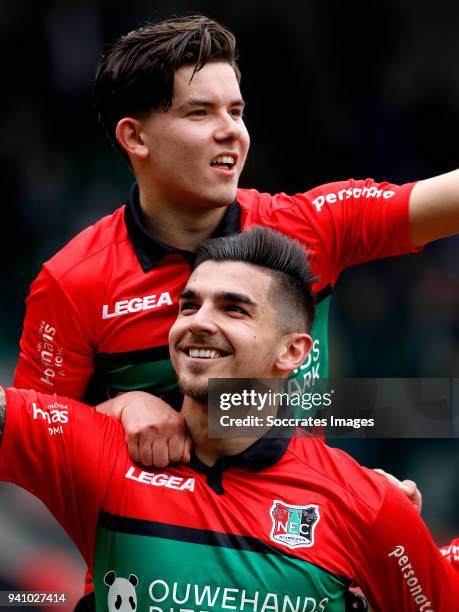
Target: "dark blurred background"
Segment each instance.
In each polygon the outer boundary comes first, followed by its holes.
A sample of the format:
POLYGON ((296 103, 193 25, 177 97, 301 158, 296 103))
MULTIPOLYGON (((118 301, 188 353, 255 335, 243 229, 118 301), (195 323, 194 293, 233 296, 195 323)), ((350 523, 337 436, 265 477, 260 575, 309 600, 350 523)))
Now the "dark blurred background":
MULTIPOLYGON (((242 1, 222 2, 174 0, 121 2, 112 0, 33 2, 14 0, 0 2, 1 91, 0 102, 0 167, 3 172, 0 319, 0 381, 9 384, 12 378, 28 286, 44 262, 77 232, 123 203, 132 178, 125 165, 105 141, 91 102, 91 85, 98 59, 109 42, 145 21, 188 12, 203 12, 227 24, 238 37, 243 93, 248 103, 246 121, 252 137, 252 150, 240 185, 271 192, 300 192, 332 180, 370 177, 402 184, 459 167, 459 4, 454 0, 433 3, 423 0, 348 2, 324 0, 269 2, 242 1)), ((438 377, 457 376, 459 369, 459 271, 459 240, 454 238, 430 246, 421 254, 362 266, 344 273, 336 288, 331 321, 332 372, 343 376, 438 377)), ((68 556, 69 543, 48 520, 45 511, 12 486, 0 487, 0 576, 25 588, 34 579, 41 590, 50 576, 70 590, 81 567, 77 556, 68 556)), ((344 446, 367 465, 384 467, 401 477, 416 478, 425 496, 424 517, 440 542, 459 532, 457 466, 459 462, 459 441, 411 440, 351 442, 344 446)))

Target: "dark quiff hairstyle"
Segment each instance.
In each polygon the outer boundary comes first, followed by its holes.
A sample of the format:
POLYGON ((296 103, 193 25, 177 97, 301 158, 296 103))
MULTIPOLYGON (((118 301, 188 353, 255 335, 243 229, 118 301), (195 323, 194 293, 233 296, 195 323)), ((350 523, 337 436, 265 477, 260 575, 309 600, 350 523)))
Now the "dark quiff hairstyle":
POLYGON ((279 318, 279 327, 282 333, 299 332, 309 332, 313 324, 315 311, 315 299, 310 286, 315 279, 310 270, 310 266, 304 249, 299 242, 271 229, 265 227, 255 226, 249 231, 225 237, 210 239, 204 242, 196 252, 193 270, 205 261, 224 262, 242 262, 265 269, 273 276, 274 281, 271 286, 270 299, 274 306, 279 318))
POLYGON ((99 119, 110 141, 115 147, 119 147, 115 135, 115 128, 120 119, 127 116, 139 118, 156 109, 170 110, 174 95, 174 73, 182 66, 193 65, 198 72, 208 61, 223 61, 232 64, 239 82, 241 75, 236 63, 237 57, 235 37, 230 31, 216 21, 201 15, 178 17, 155 23, 148 23, 139 29, 133 30, 116 41, 102 58, 97 69, 93 93, 99 119))

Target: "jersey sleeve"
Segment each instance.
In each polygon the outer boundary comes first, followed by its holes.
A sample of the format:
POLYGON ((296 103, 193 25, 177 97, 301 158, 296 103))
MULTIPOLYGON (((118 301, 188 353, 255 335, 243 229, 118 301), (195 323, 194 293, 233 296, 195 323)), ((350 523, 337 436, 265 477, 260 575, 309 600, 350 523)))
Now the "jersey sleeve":
POLYGON ((0 438, 0 479, 20 486, 41 499, 74 541, 90 568, 93 562, 94 542, 97 519, 108 487, 119 449, 125 447, 122 429, 119 423, 86 405, 54 395, 45 395, 30 391, 6 389, 6 416, 3 434, 0 438))
POLYGON ((379 610, 403 610, 417 612, 439 612, 455 609, 459 604, 459 575, 443 557, 433 541, 429 531, 412 505, 395 487, 390 486, 380 510, 368 532, 362 532, 359 547, 355 554, 357 578, 359 584, 374 609, 379 610))
POLYGON ((62 283, 55 278, 45 264, 42 270, 33 283, 26 304, 26 312, 20 344, 20 354, 14 377, 15 388, 33 389, 47 393, 53 393, 77 399, 83 398, 90 378, 94 369, 94 351, 88 338, 88 325, 81 310, 72 299, 62 283))
POLYGON ((440 547, 440 551, 443 556, 452 566, 459 574, 459 538, 453 538, 449 544, 440 547))
POLYGON ((400 186, 388 183, 377 183, 371 179, 328 183, 303 194, 293 196, 297 205, 294 210, 289 211, 292 218, 290 222, 295 236, 310 247, 313 272, 318 276, 323 286, 330 284, 334 285, 341 272, 347 267, 377 259, 414 252, 420 250, 413 247, 410 239, 409 200, 414 183, 400 186))

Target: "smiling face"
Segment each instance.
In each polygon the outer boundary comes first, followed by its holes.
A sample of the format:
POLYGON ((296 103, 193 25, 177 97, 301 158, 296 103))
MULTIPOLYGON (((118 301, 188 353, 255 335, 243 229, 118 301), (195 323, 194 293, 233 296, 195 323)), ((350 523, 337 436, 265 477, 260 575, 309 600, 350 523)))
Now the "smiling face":
POLYGON ((131 159, 139 179, 146 177, 150 194, 155 202, 173 208, 188 207, 205 210, 230 204, 235 198, 239 177, 244 165, 249 146, 249 137, 242 118, 244 104, 233 67, 229 63, 216 61, 208 63, 193 75, 194 66, 184 66, 175 71, 174 96, 171 108, 167 111, 155 110, 145 119, 139 120, 141 139, 144 145, 145 156, 139 166, 136 159, 131 154, 131 159))
POLYGON ((208 378, 272 378, 284 375, 303 361, 295 352, 292 356, 299 362, 293 365, 286 361, 291 340, 304 334, 281 335, 275 310, 270 298, 273 279, 269 272, 258 267, 239 262, 220 262, 206 261, 197 267, 191 276, 180 299, 178 318, 170 330, 169 339, 171 358, 179 380, 179 385, 183 393, 199 401, 207 401, 208 378))

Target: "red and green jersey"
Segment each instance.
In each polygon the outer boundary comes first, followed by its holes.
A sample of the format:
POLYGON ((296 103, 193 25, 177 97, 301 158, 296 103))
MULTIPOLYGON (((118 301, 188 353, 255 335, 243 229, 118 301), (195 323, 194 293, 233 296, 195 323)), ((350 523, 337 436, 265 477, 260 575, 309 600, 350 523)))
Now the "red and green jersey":
MULTIPOLYGON (((146 228, 138 200, 138 190, 134 188, 126 205, 82 232, 46 263, 31 288, 21 343, 21 353, 14 380, 15 387, 30 388, 96 402, 122 391, 143 389, 171 400, 167 394, 174 393, 176 378, 169 358, 168 333, 177 313, 178 297, 189 276, 193 253, 169 247, 155 240, 146 228)), ((313 380, 328 373, 328 310, 331 290, 342 270, 349 266, 378 258, 410 252, 408 203, 412 185, 397 186, 386 183, 377 184, 369 180, 331 183, 294 196, 283 194, 272 195, 251 190, 239 189, 236 203, 231 204, 214 235, 225 236, 258 225, 270 227, 300 241, 309 254, 312 270, 317 279, 313 287, 318 297, 317 316, 313 331, 314 346, 305 363, 290 382, 293 391, 299 392, 313 380)))
POLYGON ((459 576, 436 548, 426 527, 408 500, 384 478, 364 468, 341 451, 327 447, 321 440, 295 437, 288 439, 261 439, 237 456, 220 458, 211 468, 194 458, 191 464, 150 471, 131 463, 120 424, 77 401, 12 389, 6 391, 6 422, 0 445, 0 479, 16 483, 41 498, 74 540, 94 575, 97 610, 136 610, 144 612, 216 611, 237 610, 244 612, 343 612, 345 592, 352 581, 363 589, 375 610, 404 610, 410 612, 451 612, 459 600, 459 576))

